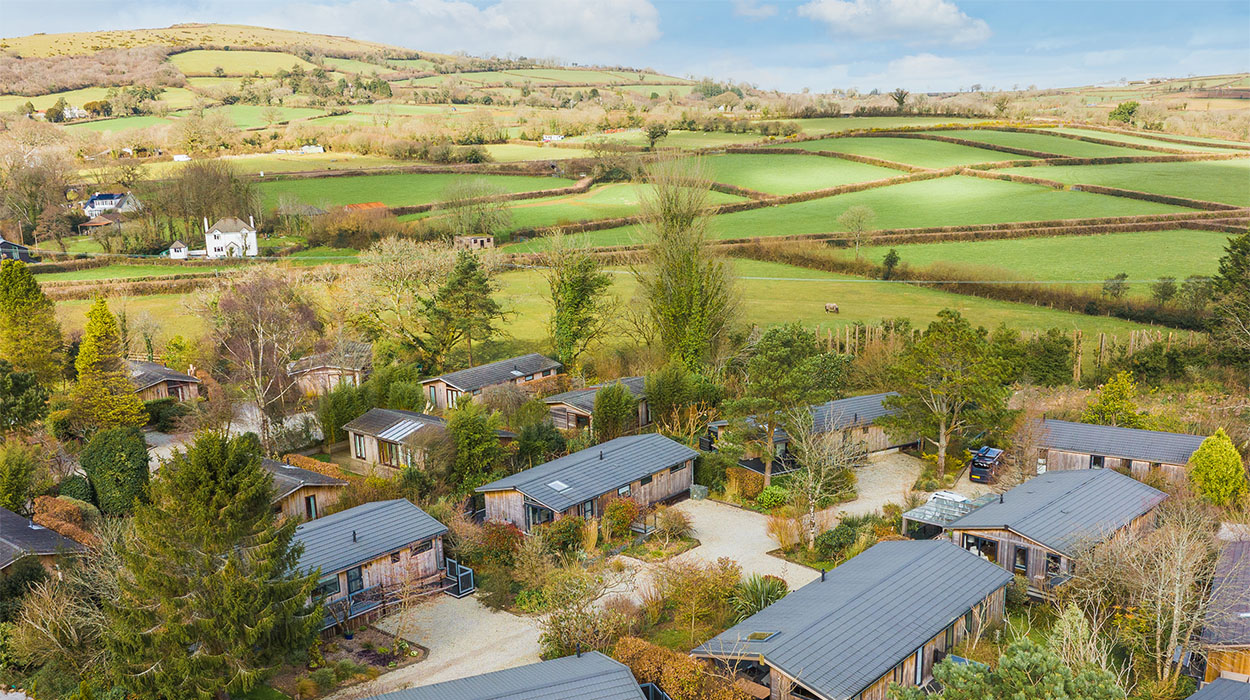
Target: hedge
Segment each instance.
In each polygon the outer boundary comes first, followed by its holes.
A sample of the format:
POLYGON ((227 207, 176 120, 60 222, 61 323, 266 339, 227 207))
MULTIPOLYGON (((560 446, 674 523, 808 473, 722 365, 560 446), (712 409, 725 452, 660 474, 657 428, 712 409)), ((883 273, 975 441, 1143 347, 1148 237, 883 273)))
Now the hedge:
POLYGON ((743 498, 754 499, 764 488, 764 475, 734 464, 726 469, 726 476, 728 484, 736 486, 743 498))
POLYGON ((972 147, 981 149, 1046 159, 1063 157, 1059 154, 1006 146, 960 138, 920 132, 901 132, 895 133, 879 132, 862 135, 870 137, 885 137, 906 138, 937 141, 972 147))
MULTIPOLYGON (((1218 144, 1187 139, 1183 137, 1162 135, 1155 132, 1145 131, 1140 131, 1097 125, 1078 123, 1070 123, 1071 126, 1110 133, 1143 137, 1166 142, 1205 147, 1216 147, 1243 150, 1250 150, 1250 144, 1218 144)), ((1118 145, 1125 145, 1119 141, 1111 141, 1118 145)))
POLYGON ((1246 157, 1240 154, 1180 153, 1167 155, 1147 156, 1075 157, 1065 157, 1037 160, 1002 161, 998 162, 974 164, 965 167, 985 170, 1007 168, 1082 165, 1104 165, 1138 163, 1155 163, 1236 159, 1246 157))
POLYGON ((1075 191, 1082 191, 1154 202, 1205 210, 1228 211, 1238 211, 1244 209, 1238 206, 1217 202, 1151 193, 1099 185, 1081 184, 1074 184, 1070 188, 1075 191))

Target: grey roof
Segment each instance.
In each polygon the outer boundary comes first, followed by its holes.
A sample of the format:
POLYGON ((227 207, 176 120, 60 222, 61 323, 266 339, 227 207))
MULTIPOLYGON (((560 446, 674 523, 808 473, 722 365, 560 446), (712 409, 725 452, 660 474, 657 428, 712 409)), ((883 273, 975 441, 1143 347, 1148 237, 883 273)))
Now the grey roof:
POLYGON ((372 344, 367 342, 353 341, 343 341, 334 348, 328 351, 311 355, 294 361, 287 365, 287 374, 297 374, 320 368, 328 368, 362 370, 371 367, 372 361, 372 344))
POLYGON ((1189 697, 1189 700, 1250 700, 1250 682, 1236 680, 1229 678, 1217 678, 1189 697))
POLYGON ((263 468, 270 472, 275 488, 275 502, 287 496, 305 486, 347 486, 347 481, 314 471, 304 469, 271 459, 263 459, 262 464, 263 468))
POLYGON ((1142 461, 1181 465, 1186 463, 1205 438, 1197 435, 1164 432, 1045 419, 1043 425, 1041 444, 1054 449, 1142 461))
POLYGON ((1080 469, 1047 472, 1009 490, 1002 497, 949 524, 948 529, 1007 529, 1061 553, 1070 555, 1082 544, 1101 540, 1151 510, 1168 496, 1164 492, 1110 469, 1080 469))
POLYGON ((405 499, 368 503, 301 524, 296 531, 295 540, 305 546, 299 562, 301 570, 309 572, 320 569, 322 576, 342 571, 367 562, 415 543, 445 533, 447 527, 405 499))
POLYGON ((517 490, 555 511, 560 512, 591 499, 614 491, 643 477, 692 459, 698 455, 696 451, 661 435, 650 433, 622 437, 556 459, 480 487, 476 491, 517 490))
MULTIPOLYGON (((343 426, 343 430, 380 438, 387 441, 398 443, 420 430, 427 428, 441 430, 445 429, 446 422, 441 417, 410 411, 395 409, 374 408, 343 426)), ((515 433, 503 429, 495 431, 499 437, 516 437, 515 433)))
POLYGON ((247 223, 236 217, 226 217, 218 220, 210 227, 209 232, 232 233, 239 233, 248 230, 252 230, 252 227, 247 223))
MULTIPOLYGON (((878 419, 887 415, 893 415, 896 411, 886 408, 883 403, 884 399, 891 396, 897 396, 898 392, 885 392, 881 393, 845 398, 811 406, 813 421, 813 428, 820 433, 873 424, 878 419)), ((789 437, 783 429, 778 428, 774 435, 774 443, 788 442, 789 437)), ((728 420, 719 420, 711 423, 713 427, 728 425, 728 420)))
POLYGON ((154 362, 134 360, 126 360, 132 383, 136 386, 136 390, 140 391, 165 381, 170 381, 197 384, 201 381, 190 375, 177 371, 154 362))
POLYGON ((1014 580, 1009 572, 945 540, 881 542, 837 567, 822 581, 818 578, 695 649, 693 655, 743 659, 762 656, 767 663, 799 681, 804 686, 830 700, 842 700, 856 695, 996 590, 1014 580), (747 639, 754 633, 776 633, 761 641, 747 639))
POLYGON ((1212 619, 1208 620, 1202 636, 1204 643, 1222 646, 1250 647, 1250 541, 1241 540, 1224 543, 1216 569, 1213 584, 1212 619))
POLYGON ((4 569, 25 554, 44 555, 52 555, 64 552, 80 552, 85 549, 82 545, 50 529, 37 525, 32 521, 4 508, 0 508, 0 569, 4 569))
POLYGON ((645 377, 635 376, 621 378, 607 382, 546 397, 542 400, 548 404, 567 404, 588 413, 592 412, 596 393, 599 389, 612 384, 619 383, 625 386, 635 398, 643 398, 645 390, 645 377))
POLYGON ((961 501, 945 498, 936 494, 929 501, 918 507, 903 513, 903 519, 935 525, 944 526, 997 499, 997 495, 993 494, 984 495, 978 498, 961 501))
POLYGON ((420 687, 373 696, 365 700, 642 700, 644 696, 628 667, 596 651, 579 656, 571 656, 420 687))
POLYGON ((536 353, 532 353, 437 376, 423 381, 427 383, 441 380, 449 385, 462 391, 473 391, 551 369, 560 369, 564 366, 557 361, 536 353))

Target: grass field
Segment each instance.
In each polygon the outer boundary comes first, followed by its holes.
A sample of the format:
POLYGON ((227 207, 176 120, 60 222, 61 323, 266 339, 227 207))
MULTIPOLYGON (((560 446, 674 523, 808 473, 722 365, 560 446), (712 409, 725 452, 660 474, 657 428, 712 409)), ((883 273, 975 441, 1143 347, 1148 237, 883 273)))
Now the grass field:
POLYGON ((1055 131, 1128 144, 1160 147, 1182 151, 1199 152, 1214 152, 1227 153, 1231 150, 1214 146, 1196 146, 1162 141, 1145 137, 1086 129, 1065 127, 1057 127, 1055 131))
POLYGON ((67 272, 39 274, 37 280, 43 281, 98 280, 121 279, 140 277, 172 275, 189 272, 208 272, 225 268, 209 266, 181 267, 174 265, 138 264, 118 264, 67 272))
POLYGON ((1051 179, 1070 184, 1094 184, 1245 206, 1250 206, 1250 157, 1236 160, 1151 163, 1134 163, 1092 166, 1052 166, 1009 169, 1005 171, 1030 176, 1051 179))
POLYGON ((171 56, 169 61, 184 74, 190 76, 212 76, 217 67, 222 68, 227 76, 248 76, 259 70, 260 75, 268 76, 273 75, 280 70, 289 70, 295 66, 299 66, 309 72, 318 67, 292 54, 270 51, 255 51, 193 50, 171 56))
POLYGON ((814 151, 828 151, 868 156, 928 168, 940 168, 977 163, 1021 159, 1028 159, 1028 157, 956 144, 918 139, 887 137, 858 137, 854 136, 777 145, 814 151))
MULTIPOLYGON (((1186 209, 1157 203, 1074 191, 1058 190, 1019 183, 956 176, 884 187, 793 204, 714 216, 710 224, 713 237, 724 238, 804 234, 841 231, 836 218, 852 205, 866 205, 876 212, 875 228, 882 229, 992 223, 1176 212, 1186 209)), ((584 233, 590 245, 625 245, 639 242, 639 235, 634 226, 584 233)), ((515 246, 518 252, 541 249, 547 244, 540 238, 515 246)))
MULTIPOLYGON (((1133 296, 1149 296, 1149 282, 1165 275, 1182 280, 1189 275, 1214 275, 1229 234, 1207 231, 1171 230, 1097 235, 978 241, 956 241, 936 243, 873 246, 860 249, 863 257, 879 262, 890 248, 896 249, 903 263, 921 268, 936 263, 948 263, 976 270, 978 277, 995 275, 1002 279, 1024 279, 1100 287, 1102 281, 1121 272, 1128 273, 1133 296)), ((835 254, 848 258, 855 257, 851 250, 838 250, 835 254)))
POLYGON ((805 135, 820 135, 845 132, 855 130, 961 124, 972 124, 981 123, 986 120, 960 117, 907 117, 833 117, 787 120, 779 121, 792 121, 798 124, 805 135))
POLYGON ((1044 134, 996 131, 981 129, 975 130, 938 131, 931 133, 985 143, 1045 152, 1063 156, 1084 157, 1139 156, 1151 153, 1138 149, 1091 143, 1044 134))
POLYGON ((504 191, 519 192, 563 187, 572 184, 572 180, 550 177, 496 175, 463 175, 448 173, 398 173, 394 174, 352 176, 328 178, 270 181, 259 183, 263 203, 266 208, 274 205, 280 193, 291 193, 303 202, 321 207, 376 201, 381 201, 390 206, 415 205, 437 200, 449 184, 462 178, 484 179, 504 191))
POLYGON ((500 162, 509 162, 531 160, 562 160, 574 158, 589 157, 591 153, 583 149, 534 146, 523 144, 493 144, 484 146, 493 159, 500 162))
POLYGON ((315 116, 323 114, 323 110, 311 108, 277 107, 271 107, 256 105, 246 105, 236 104, 217 108, 213 111, 223 111, 229 116, 236 126, 244 128, 262 127, 268 125, 263 116, 268 109, 277 109, 279 116, 279 121, 291 121, 315 116))
MULTIPOLYGON (((115 313, 124 309, 132 320, 143 318, 150 319, 161 328, 157 335, 157 342, 161 347, 172 335, 182 335, 189 338, 198 338, 203 335, 205 328, 203 321, 195 314, 194 305, 203 295, 199 293, 186 294, 162 294, 131 297, 113 297, 108 299, 109 309, 115 313)), ((88 300, 55 301, 56 314, 61 324, 63 332, 69 333, 82 330, 85 326, 86 314, 94 301, 88 300)))
MULTIPOLYGON (((84 103, 107 99, 108 87, 91 87, 32 97, 16 95, 0 95, 0 112, 10 112, 29 101, 38 110, 43 110, 55 104, 59 99, 64 98, 69 106, 81 107, 84 103)), ((192 105, 197 96, 194 92, 185 88, 167 87, 161 94, 158 99, 173 109, 185 108, 192 105)))
POLYGON ((189 87, 201 89, 224 88, 231 90, 238 90, 244 78, 238 77, 213 77, 191 77, 185 78, 189 87))
POLYGON ((400 69, 407 70, 432 70, 436 67, 434 63, 425 59, 387 59, 388 63, 396 66, 400 69))
POLYGON ((38 34, 0 40, 0 49, 12 50, 23 56, 77 55, 91 53, 108 48, 127 48, 152 45, 166 46, 227 45, 235 48, 248 47, 302 45, 318 47, 326 51, 370 51, 393 52, 400 51, 388 45, 345 37, 244 25, 212 23, 186 23, 164 28, 148 29, 96 31, 52 34, 38 34))
POLYGON ((91 131, 105 133, 118 133, 129 130, 147 128, 153 126, 172 124, 172 119, 149 115, 141 116, 133 116, 78 123, 66 125, 65 129, 91 131))
POLYGON ((835 158, 786 154, 721 154, 703 158, 713 180, 772 194, 786 194, 813 190, 851 183, 882 179, 902 175, 901 171, 835 158))
POLYGON ((351 74, 357 74, 368 75, 389 73, 393 71, 387 67, 352 59, 330 57, 326 57, 324 60, 325 64, 338 71, 351 74))

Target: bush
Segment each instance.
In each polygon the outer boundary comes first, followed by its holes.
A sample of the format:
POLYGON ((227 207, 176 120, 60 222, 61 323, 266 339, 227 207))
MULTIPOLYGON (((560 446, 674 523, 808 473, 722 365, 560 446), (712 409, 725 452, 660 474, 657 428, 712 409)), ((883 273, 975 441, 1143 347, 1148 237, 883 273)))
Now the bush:
POLYGON ((147 449, 142 432, 131 426, 100 431, 94 435, 82 452, 81 463, 94 490, 97 504, 104 513, 110 515, 128 515, 139 502, 146 501, 149 478, 149 461, 147 449))
POLYGON ((764 480, 761 474, 736 465, 728 467, 726 471, 727 483, 733 485, 743 498, 752 500, 764 490, 764 480))
POLYGON ((320 668, 310 673, 309 677, 316 685, 318 690, 325 692, 334 688, 337 683, 333 669, 327 668, 320 668))
POLYGON ((1016 575, 1013 581, 1006 589, 1005 604, 1009 613, 1021 611, 1029 602, 1028 587, 1028 579, 1022 575, 1016 575))
POLYGON ((731 597, 730 602, 736 615, 735 624, 755 614, 784 597, 788 592, 788 585, 785 580, 775 576, 754 574, 738 584, 731 597))
POLYGON ((602 521, 608 538, 613 539, 627 535, 630 531, 630 527, 642 513, 641 505, 631 499, 614 497, 605 505, 602 521))
POLYGON ((1240 455, 1235 446, 1221 427, 1215 434, 1205 439, 1190 458, 1189 476, 1197 491, 1204 499, 1213 504, 1225 506, 1232 505, 1242 499, 1247 492, 1247 474, 1240 455))
POLYGON ((802 523, 796 518, 774 515, 770 515, 766 525, 766 530, 769 536, 775 540, 783 551, 789 550, 798 545, 802 540, 802 523))
POLYGON ((295 689, 298 696, 304 698, 312 698, 316 696, 318 692, 318 685, 310 676, 296 680, 295 689))
POLYGON ((669 507, 662 507, 656 513, 656 533, 664 538, 666 545, 670 540, 688 536, 692 529, 692 521, 689 515, 683 511, 669 507))
POLYGON ((507 567, 512 566, 515 555, 521 545, 524 535, 514 524, 489 521, 480 526, 480 540, 475 543, 478 554, 485 561, 507 567))
POLYGON ((342 659, 334 665, 334 676, 337 681, 345 681, 359 674, 363 673, 367 670, 366 666, 357 663, 349 659, 342 659))
POLYGON ((61 496, 73 498, 84 502, 91 503, 95 503, 95 495, 90 483, 85 477, 75 474, 65 479, 59 484, 58 491, 61 496))
POLYGON ((172 396, 143 402, 148 416, 148 424, 154 427, 158 432, 170 432, 176 429, 178 419, 189 413, 189 408, 172 396))
POLYGON ((755 498, 755 503, 758 507, 770 510, 783 506, 788 502, 790 494, 785 488, 777 485, 769 485, 762 490, 755 498))
POLYGON ((612 657, 629 667, 637 680, 643 683, 652 683, 663 689, 674 700, 748 700, 750 696, 733 685, 733 680, 709 673, 703 663, 685 654, 664 648, 635 637, 624 637, 617 642, 611 653, 612 657))
POLYGON ((580 550, 583 540, 584 519, 574 516, 565 516, 538 528, 550 547, 555 551, 561 553, 572 553, 580 550))

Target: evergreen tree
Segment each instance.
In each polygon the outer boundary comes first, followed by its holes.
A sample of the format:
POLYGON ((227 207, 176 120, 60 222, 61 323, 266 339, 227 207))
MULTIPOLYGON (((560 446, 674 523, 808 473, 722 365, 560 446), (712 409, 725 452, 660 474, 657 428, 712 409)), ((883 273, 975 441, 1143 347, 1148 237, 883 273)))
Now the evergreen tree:
POLYGON ((501 426, 499 414, 489 413, 478 403, 467 399, 459 402, 457 406, 446 413, 447 429, 454 446, 454 458, 451 465, 450 486, 454 492, 469 492, 489 480, 490 476, 500 468, 506 455, 496 432, 501 426))
POLYGON ((564 454, 566 449, 566 440, 550 421, 542 421, 523 426, 520 430, 516 442, 517 448, 515 458, 515 463, 518 470, 529 469, 564 454))
POLYGON ((1214 320, 1211 326, 1212 337, 1225 359, 1243 366, 1250 362, 1250 234, 1244 234, 1230 239, 1219 262, 1218 274, 1206 286, 1199 282, 1189 285, 1188 296, 1196 301, 1206 295, 1208 286, 1213 299, 1214 320))
POLYGON ((117 321, 104 300, 98 298, 88 312, 86 325, 75 363, 78 379, 74 394, 77 415, 88 430, 128 426, 142 427, 147 421, 146 411, 129 378, 121 352, 121 336, 117 321))
POLYGON ((611 278, 587 250, 571 246, 558 235, 552 242, 552 250, 546 257, 547 277, 549 285, 552 309, 549 327, 556 358, 567 367, 576 368, 578 360, 593 340, 602 335, 611 322, 611 278))
POLYGON ((149 482, 149 456, 142 432, 133 426, 101 430, 93 435, 81 454, 80 461, 96 497, 96 503, 102 512, 109 515, 129 515, 137 505, 146 500, 149 482))
POLYGON ((601 443, 630 433, 638 427, 638 401, 627 388, 618 381, 598 389, 595 394, 592 420, 596 441, 601 443))
POLYGON ((6 432, 24 430, 47 415, 49 392, 38 383, 36 376, 32 373, 14 371, 12 365, 5 360, 0 359, 0 436, 6 432))
POLYGON ((17 371, 34 373, 41 383, 49 385, 61 378, 63 362, 61 328, 55 316, 53 304, 44 293, 24 262, 11 260, 0 261, 0 358, 9 361, 17 371))
POLYGON ((1090 400, 1081 417, 1081 422, 1093 424, 1134 428, 1148 428, 1147 414, 1138 411, 1134 400, 1138 392, 1131 372, 1121 371, 1110 378, 1100 389, 1098 394, 1090 400))
POLYGON ((469 365, 473 365, 473 340, 485 341, 499 331, 495 323, 505 315, 500 306, 492 297, 495 288, 475 255, 469 251, 461 251, 448 278, 430 302, 428 311, 434 332, 446 353, 462 341, 466 341, 469 365))
POLYGON ((1189 477, 1199 494, 1208 501, 1217 505, 1226 506, 1234 505, 1246 495, 1248 488, 1246 471, 1239 452, 1224 430, 1220 428, 1212 435, 1206 438, 1190 458, 1189 477))
POLYGON ((34 450, 15 443, 0 443, 0 507, 12 511, 24 510, 31 495, 31 489, 34 483, 34 476, 39 464, 34 450))
POLYGON ((321 611, 306 605, 318 575, 297 570, 301 549, 293 540, 297 523, 294 519, 277 520, 270 503, 274 494, 270 475, 261 467, 262 449, 253 433, 231 438, 215 433, 203 433, 185 453, 177 453, 162 469, 152 485, 152 504, 139 507, 121 556, 125 565, 116 599, 104 601, 107 621, 104 639, 111 656, 111 679, 137 697, 208 700, 246 692, 255 687, 292 652, 308 648, 322 620, 321 611))

